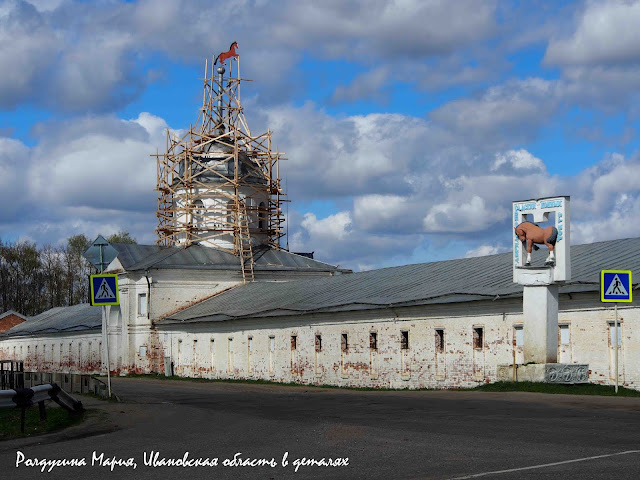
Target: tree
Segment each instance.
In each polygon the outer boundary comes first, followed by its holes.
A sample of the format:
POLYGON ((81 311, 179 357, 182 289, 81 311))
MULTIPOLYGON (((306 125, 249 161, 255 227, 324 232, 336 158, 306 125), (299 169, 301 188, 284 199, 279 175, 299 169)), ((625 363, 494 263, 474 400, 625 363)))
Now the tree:
POLYGON ((137 244, 137 240, 130 235, 130 233, 123 230, 120 231, 111 235, 106 238, 109 243, 137 244))
POLYGON ((2 304, 4 310, 13 309, 27 315, 33 315, 43 310, 43 295, 45 288, 44 274, 40 259, 40 254, 34 243, 24 241, 13 244, 2 244, 0 248, 0 278, 2 282, 2 304))
MULTIPOLYGON (((33 243, 26 241, 13 243, 0 241, 0 313, 9 310, 15 310, 25 315, 32 316, 54 307, 72 305, 88 302, 89 276, 96 269, 82 256, 92 243, 83 233, 68 237, 65 248, 46 246, 39 248, 33 243)), ((127 232, 121 231, 108 237, 109 243, 121 243, 136 244, 136 240, 127 232)))
POLYGON ((91 265, 83 256, 84 252, 90 247, 91 241, 83 234, 71 236, 67 240, 67 247, 65 251, 66 263, 67 305, 74 305, 80 303, 86 302, 88 297, 88 277, 91 271, 91 265))

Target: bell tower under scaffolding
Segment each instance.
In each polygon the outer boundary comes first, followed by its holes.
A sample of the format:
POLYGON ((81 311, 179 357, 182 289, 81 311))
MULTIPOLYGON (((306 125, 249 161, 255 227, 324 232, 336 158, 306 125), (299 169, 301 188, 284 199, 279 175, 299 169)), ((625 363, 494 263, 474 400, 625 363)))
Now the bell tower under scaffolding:
POLYGON ((157 243, 164 246, 197 244, 223 249, 239 257, 244 281, 253 281, 253 250, 259 246, 280 249, 280 239, 284 236, 282 204, 284 195, 280 185, 279 162, 283 158, 280 152, 272 151, 272 131, 256 136, 252 135, 245 119, 240 96, 241 79, 239 55, 235 54, 229 60, 229 72, 227 77, 224 63, 217 66, 218 58, 211 62, 211 68, 205 61, 203 104, 197 121, 182 138, 167 130, 166 154, 157 153, 158 226, 156 230, 158 237, 157 243))

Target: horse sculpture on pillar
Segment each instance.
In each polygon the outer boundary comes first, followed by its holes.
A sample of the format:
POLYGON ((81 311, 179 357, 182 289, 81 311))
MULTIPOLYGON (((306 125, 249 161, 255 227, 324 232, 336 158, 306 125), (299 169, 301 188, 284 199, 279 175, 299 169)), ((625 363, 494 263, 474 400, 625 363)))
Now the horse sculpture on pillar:
POLYGON ((234 41, 231 45, 229 50, 227 52, 223 52, 215 58, 214 64, 215 66, 219 60, 222 65, 224 65, 226 60, 233 57, 238 57, 238 54, 235 49, 238 48, 238 44, 234 41))
POLYGON ((555 246, 558 233, 557 229, 552 226, 543 228, 538 225, 531 222, 523 222, 515 228, 515 233, 522 243, 527 242, 527 257, 525 266, 531 266, 531 253, 533 248, 538 249, 537 244, 543 244, 547 246, 549 250, 549 254, 545 262, 545 266, 555 266, 554 246, 555 246))

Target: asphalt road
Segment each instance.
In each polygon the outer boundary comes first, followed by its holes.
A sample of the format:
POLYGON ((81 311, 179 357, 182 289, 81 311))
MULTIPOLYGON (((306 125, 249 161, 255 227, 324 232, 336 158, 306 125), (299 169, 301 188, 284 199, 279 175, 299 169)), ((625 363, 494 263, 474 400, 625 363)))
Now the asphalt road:
POLYGON ((150 479, 271 479, 290 478, 309 479, 404 479, 495 478, 499 479, 548 478, 578 479, 613 478, 640 478, 640 399, 566 396, 517 393, 499 394, 468 392, 364 392, 329 389, 118 378, 113 381, 114 391, 124 399, 124 403, 88 402, 100 403, 98 411, 86 425, 46 437, 0 442, 0 470, 2 478, 17 479, 39 477, 67 479, 131 478, 150 479), (217 459, 217 466, 145 466, 145 458, 158 451, 158 459, 197 459, 217 459), (86 466, 57 466, 50 472, 40 472, 42 460, 75 459, 86 466), (334 466, 300 465, 296 473, 295 466, 301 459, 334 460, 334 466), (131 458, 132 466, 102 464, 114 457, 124 463, 131 458), (254 461, 254 466, 226 464, 236 456, 246 462, 254 461), (20 451, 25 459, 16 467, 20 451), (92 463, 94 454, 103 458, 92 463), (287 451, 286 466, 281 465, 287 451))

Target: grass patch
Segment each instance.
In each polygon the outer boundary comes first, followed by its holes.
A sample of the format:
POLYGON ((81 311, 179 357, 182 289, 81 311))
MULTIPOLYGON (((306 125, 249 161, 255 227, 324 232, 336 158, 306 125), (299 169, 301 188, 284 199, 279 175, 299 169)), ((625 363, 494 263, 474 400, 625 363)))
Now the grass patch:
POLYGON ((594 384, 570 384, 566 385, 562 384, 554 384, 538 382, 514 382, 502 381, 479 386, 468 390, 472 391, 495 392, 528 392, 554 394, 562 394, 585 395, 636 397, 640 397, 640 391, 619 387, 617 395, 613 386, 594 384))
POLYGON ((16 438, 28 437, 47 433, 65 428, 81 423, 84 418, 84 413, 70 415, 66 410, 57 407, 51 408, 46 408, 47 420, 40 420, 38 405, 34 405, 26 410, 25 423, 25 432, 21 433, 21 409, 17 408, 5 409, 0 409, 0 440, 6 440, 16 438))

